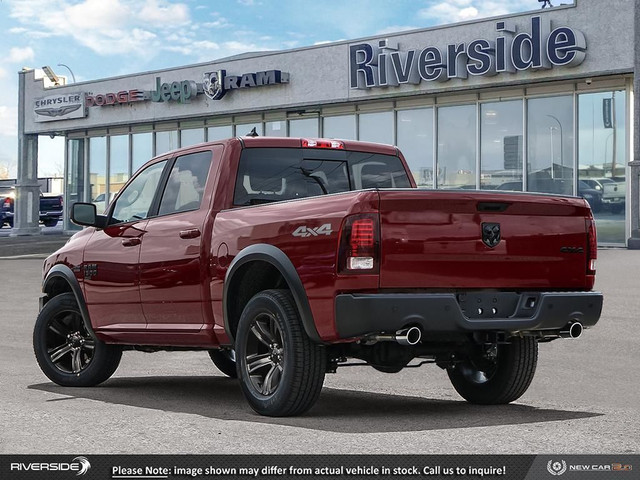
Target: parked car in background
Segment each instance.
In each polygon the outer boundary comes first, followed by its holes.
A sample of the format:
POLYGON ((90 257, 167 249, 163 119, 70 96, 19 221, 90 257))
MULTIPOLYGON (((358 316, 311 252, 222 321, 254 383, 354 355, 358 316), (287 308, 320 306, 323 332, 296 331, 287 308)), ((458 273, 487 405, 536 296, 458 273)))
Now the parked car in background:
MULTIPOLYGON (((531 187, 535 188, 537 192, 544 193, 570 195, 572 188, 570 180, 552 179, 538 179, 531 187)), ((601 210, 603 202, 603 196, 602 192, 592 187, 588 184, 581 180, 578 185, 578 195, 588 201, 593 211, 597 212, 601 210)), ((517 191, 522 191, 522 182, 516 181, 504 183, 498 186, 496 190, 517 191)))
POLYGON ((6 224, 11 227, 13 223, 13 201, 15 198, 15 187, 11 186, 0 186, 0 229, 6 224))
POLYGON ((97 206, 96 207, 98 212, 102 212, 106 210, 116 194, 117 193, 113 192, 109 195, 109 202, 107 205, 105 202, 106 194, 102 193, 97 196, 93 199, 91 203, 92 203, 97 206))
MULTIPOLYGON (((63 195, 59 194, 44 194, 40 193, 39 216, 39 221, 47 227, 52 227, 56 225, 63 215, 63 195)), ((14 219, 15 187, 0 187, 0 226, 7 225, 13 229, 14 219)))

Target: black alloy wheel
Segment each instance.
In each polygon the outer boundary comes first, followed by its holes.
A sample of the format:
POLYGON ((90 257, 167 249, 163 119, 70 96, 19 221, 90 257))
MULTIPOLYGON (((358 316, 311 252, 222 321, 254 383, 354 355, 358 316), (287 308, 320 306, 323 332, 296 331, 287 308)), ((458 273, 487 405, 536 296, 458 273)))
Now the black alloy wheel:
POLYGON ((36 320, 33 338, 34 352, 39 365, 48 378, 59 385, 68 386, 92 386, 101 383, 110 377, 118 367, 122 353, 121 347, 108 345, 92 337, 85 326, 74 295, 70 292, 56 296, 47 302, 36 320))
POLYGON ((260 414, 270 416, 288 416, 302 414, 314 405, 321 391, 326 369, 326 353, 323 347, 312 342, 306 334, 303 327, 293 298, 288 290, 267 290, 257 294, 248 302, 241 316, 236 337, 236 359, 243 392, 253 409, 260 414))

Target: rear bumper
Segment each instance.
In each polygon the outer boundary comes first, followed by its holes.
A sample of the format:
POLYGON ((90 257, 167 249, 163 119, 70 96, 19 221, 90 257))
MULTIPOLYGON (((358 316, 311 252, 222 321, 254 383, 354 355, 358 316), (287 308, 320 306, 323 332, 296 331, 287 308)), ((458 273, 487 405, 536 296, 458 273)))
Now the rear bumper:
POLYGON ((594 326, 600 318, 603 300, 602 294, 598 292, 538 292, 522 293, 509 292, 505 293, 471 294, 463 303, 468 306, 461 307, 461 296, 453 293, 351 294, 337 295, 335 303, 337 332, 340 338, 358 337, 381 332, 394 332, 409 326, 418 326, 425 332, 466 332, 485 331, 508 332, 535 331, 559 331, 572 322, 579 322, 586 327, 594 326), (501 318, 501 312, 510 311, 507 316, 501 318))
POLYGON ((62 216, 63 215, 63 211, 59 210, 61 211, 40 211, 39 214, 40 219, 58 218, 62 216))

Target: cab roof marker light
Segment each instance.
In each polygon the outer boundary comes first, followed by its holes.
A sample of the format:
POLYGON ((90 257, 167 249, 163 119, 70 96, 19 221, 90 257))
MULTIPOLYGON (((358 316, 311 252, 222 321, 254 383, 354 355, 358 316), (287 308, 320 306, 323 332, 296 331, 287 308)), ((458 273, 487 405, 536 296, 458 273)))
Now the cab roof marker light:
POLYGON ((340 141, 335 140, 317 139, 302 139, 302 147, 307 148, 316 148, 339 149, 344 149, 344 143, 340 141))

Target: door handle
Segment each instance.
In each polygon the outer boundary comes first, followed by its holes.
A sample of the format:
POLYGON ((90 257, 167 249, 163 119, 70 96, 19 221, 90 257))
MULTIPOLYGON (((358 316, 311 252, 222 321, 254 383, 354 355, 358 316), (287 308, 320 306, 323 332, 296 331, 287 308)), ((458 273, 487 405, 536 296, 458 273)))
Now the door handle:
POLYGON ((142 244, 141 243, 141 239, 136 237, 132 238, 126 238, 122 240, 122 245, 126 247, 135 246, 142 244))
POLYGON ((201 234, 200 230, 196 228, 192 229, 180 231, 179 236, 184 239, 189 239, 198 238, 201 234))

